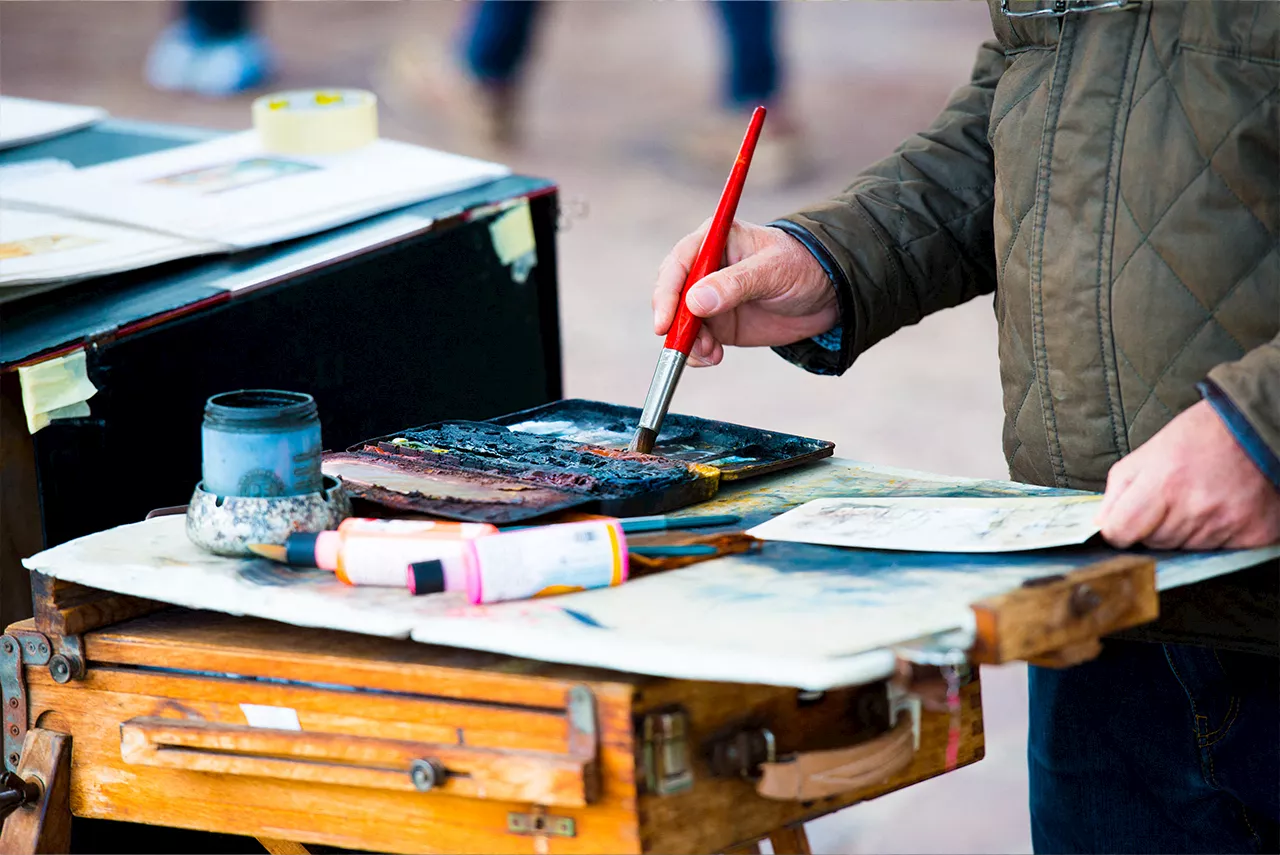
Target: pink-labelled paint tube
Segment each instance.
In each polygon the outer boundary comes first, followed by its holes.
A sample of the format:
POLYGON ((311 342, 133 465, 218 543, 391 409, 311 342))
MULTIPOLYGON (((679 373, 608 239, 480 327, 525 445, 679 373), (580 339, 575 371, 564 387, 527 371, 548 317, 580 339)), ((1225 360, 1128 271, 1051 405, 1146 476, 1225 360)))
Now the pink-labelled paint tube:
POLYGON ((496 535, 499 529, 489 524, 352 518, 342 522, 336 531, 291 535, 286 542, 286 560, 291 564, 316 567, 333 571, 341 581, 354 585, 379 585, 397 587, 404 586, 404 567, 410 563, 437 560, 460 560, 465 544, 474 539, 496 535))
POLYGON ((419 595, 447 591, 465 591, 471 604, 483 604, 553 595, 619 585, 626 581, 629 571, 628 555, 622 525, 618 520, 600 520, 528 528, 460 542, 460 555, 409 563, 405 581, 412 592, 419 595))

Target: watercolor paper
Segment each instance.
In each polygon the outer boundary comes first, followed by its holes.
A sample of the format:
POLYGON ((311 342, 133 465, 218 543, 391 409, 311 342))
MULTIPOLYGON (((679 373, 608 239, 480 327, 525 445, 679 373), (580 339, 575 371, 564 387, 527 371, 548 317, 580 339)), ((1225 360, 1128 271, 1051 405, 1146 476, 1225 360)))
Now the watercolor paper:
MULTIPOLYGON (((223 558, 201 551, 186 538, 182 516, 170 516, 90 535, 53 548, 24 561, 28 569, 94 587, 200 609, 538 659, 678 678, 770 684, 818 690, 870 681, 893 673, 894 648, 945 635, 947 647, 970 645, 973 631, 970 602, 1018 588, 1025 580, 1075 570, 1118 554, 1105 547, 972 555, 846 549, 787 542, 767 543, 759 553, 732 556, 634 580, 618 587, 518 602, 471 607, 460 593, 416 597, 402 589, 345 586, 327 571, 286 567, 261 559, 223 558)), ((1005 482, 962 479, 835 460, 725 488, 714 500, 680 513, 737 513, 752 525, 815 497, 958 496, 971 498, 1081 495, 1005 482)), ((1189 584, 1280 557, 1280 547, 1244 551, 1154 553, 1160 590, 1189 584)))
POLYGON ((758 539, 868 549, 963 553, 1013 552, 1082 544, 1100 530, 1094 521, 1102 496, 1080 495, 1076 496, 1035 496, 1019 498, 922 497, 902 498, 832 498, 810 501, 747 532, 758 539))

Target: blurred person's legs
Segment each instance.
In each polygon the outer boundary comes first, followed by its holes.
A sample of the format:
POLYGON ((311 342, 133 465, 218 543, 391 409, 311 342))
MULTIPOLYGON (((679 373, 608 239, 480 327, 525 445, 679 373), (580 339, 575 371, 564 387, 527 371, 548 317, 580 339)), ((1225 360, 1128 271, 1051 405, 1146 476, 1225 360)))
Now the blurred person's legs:
POLYGON ((266 42, 253 31, 254 6, 247 0, 187 0, 181 4, 181 17, 165 30, 151 48, 146 64, 146 78, 155 87, 167 90, 186 90, 213 97, 230 95, 261 85, 270 75, 271 60, 266 42))
POLYGON ((746 128, 749 111, 762 104, 770 110, 752 162, 751 181, 755 185, 780 186, 797 178, 803 170, 803 155, 797 126, 782 102, 780 82, 781 68, 777 48, 777 28, 778 6, 775 0, 716 0, 714 5, 722 24, 726 57, 722 96, 726 114, 697 129, 689 144, 689 152, 699 163, 716 172, 727 170, 746 128))
POLYGON ((779 72, 775 44, 775 4, 771 2, 742 2, 738 0, 716 0, 715 4, 723 22, 728 56, 727 71, 724 88, 724 99, 729 107, 749 110, 760 104, 772 103, 777 90, 779 72))
POLYGON ((1036 853, 1122 853, 1275 852, 1280 844, 1280 658, 1184 645, 1111 640, 1095 661, 1062 670, 1029 667, 1029 725, 1028 748, 1032 840, 1036 853))
POLYGON ((442 119, 470 145, 505 146, 515 142, 517 135, 518 90, 541 4, 535 0, 478 0, 467 5, 465 23, 460 33, 456 56, 426 56, 417 42, 408 41, 393 48, 381 85, 385 96, 400 103, 402 109, 416 113, 431 111, 427 118, 442 119))
POLYGON ((495 86, 509 86, 514 84, 527 54, 535 20, 540 11, 540 4, 529 0, 481 0, 473 5, 473 12, 466 30, 461 49, 471 75, 480 82, 495 86))

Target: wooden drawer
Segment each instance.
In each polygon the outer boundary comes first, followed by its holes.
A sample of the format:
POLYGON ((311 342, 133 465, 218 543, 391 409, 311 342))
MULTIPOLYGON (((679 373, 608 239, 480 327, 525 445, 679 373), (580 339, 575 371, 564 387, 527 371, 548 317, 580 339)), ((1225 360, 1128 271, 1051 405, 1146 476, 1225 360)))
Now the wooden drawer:
MULTIPOLYGON (((819 752, 855 745, 910 744, 910 723, 891 728, 884 685, 815 695, 774 687, 657 679, 180 610, 171 610, 83 635, 84 677, 56 683, 45 663, 24 666, 28 725, 72 734, 70 797, 73 814, 389 852, 713 852, 943 772, 950 716, 925 712, 919 718, 919 749, 899 756, 892 776, 874 775, 833 796, 803 801, 763 798, 752 777, 769 746, 780 762, 795 752, 819 752)), ((976 678, 963 687, 958 765, 979 760, 983 749, 979 685, 976 678)))

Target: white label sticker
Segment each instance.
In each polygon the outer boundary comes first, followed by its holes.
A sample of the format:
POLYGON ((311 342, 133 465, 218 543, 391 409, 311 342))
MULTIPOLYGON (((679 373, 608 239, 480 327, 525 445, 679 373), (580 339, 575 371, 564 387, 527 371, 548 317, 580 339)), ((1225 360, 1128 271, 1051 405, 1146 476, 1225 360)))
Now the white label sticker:
POLYGON ((296 710, 282 707, 241 703, 239 705, 250 727, 259 728, 302 731, 296 710))

